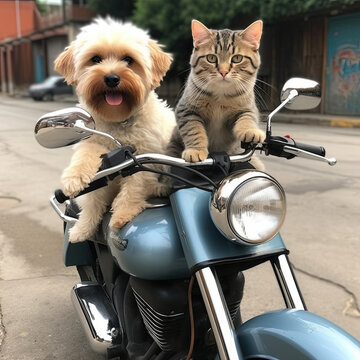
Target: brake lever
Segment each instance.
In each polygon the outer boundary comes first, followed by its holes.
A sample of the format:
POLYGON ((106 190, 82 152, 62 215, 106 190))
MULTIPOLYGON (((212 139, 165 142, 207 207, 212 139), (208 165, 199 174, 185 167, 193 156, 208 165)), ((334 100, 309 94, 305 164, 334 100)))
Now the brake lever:
POLYGON ((300 149, 286 145, 283 147, 283 151, 289 154, 300 157, 319 161, 328 163, 328 165, 333 166, 337 163, 337 162, 336 158, 328 158, 314 154, 310 152, 300 149))

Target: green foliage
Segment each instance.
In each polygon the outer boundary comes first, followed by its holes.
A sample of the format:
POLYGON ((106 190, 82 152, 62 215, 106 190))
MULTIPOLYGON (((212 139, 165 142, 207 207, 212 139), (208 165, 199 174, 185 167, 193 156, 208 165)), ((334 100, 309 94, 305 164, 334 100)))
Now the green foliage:
POLYGON ((269 0, 265 2, 261 2, 260 9, 260 14, 263 19, 268 20, 275 20, 279 18, 283 18, 285 16, 291 16, 299 14, 304 14, 315 11, 324 10, 331 8, 341 8, 342 6, 351 5, 359 1, 357 0, 291 0, 293 1, 285 0, 269 0))
POLYGON ((41 15, 47 14, 46 13, 46 9, 45 4, 38 0, 35 0, 35 3, 37 8, 41 15))
POLYGON ((175 1, 157 0, 136 0, 136 7, 133 18, 136 24, 145 29, 150 29, 151 35, 162 43, 166 45, 166 49, 174 54, 175 61, 173 65, 173 71, 178 72, 184 70, 184 64, 187 64, 192 50, 191 27, 191 20, 196 19, 202 22, 210 28, 230 27, 234 24, 239 24, 238 19, 240 14, 249 14, 256 9, 254 0, 218 0, 212 2, 208 0, 179 0, 175 1))
POLYGON ((134 9, 134 0, 89 0, 88 2, 89 6, 93 9, 99 14, 103 16, 109 15, 113 17, 123 19, 127 19, 131 17, 133 13, 134 9))

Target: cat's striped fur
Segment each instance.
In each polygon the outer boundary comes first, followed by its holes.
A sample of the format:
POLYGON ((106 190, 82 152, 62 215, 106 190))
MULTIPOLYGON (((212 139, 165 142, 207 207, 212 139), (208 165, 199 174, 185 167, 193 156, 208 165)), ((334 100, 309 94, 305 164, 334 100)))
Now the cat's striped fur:
POLYGON ((194 49, 190 60, 191 70, 183 93, 175 110, 177 125, 168 148, 168 153, 173 156, 182 156, 185 160, 194 162, 204 160, 208 155, 208 151, 225 151, 230 154, 241 153, 240 142, 260 142, 264 140, 264 134, 257 126, 259 114, 255 102, 254 88, 257 74, 260 64, 260 58, 258 50, 262 29, 262 21, 257 21, 243 31, 221 30, 210 30, 195 19, 192 24, 192 30, 194 42, 194 49))

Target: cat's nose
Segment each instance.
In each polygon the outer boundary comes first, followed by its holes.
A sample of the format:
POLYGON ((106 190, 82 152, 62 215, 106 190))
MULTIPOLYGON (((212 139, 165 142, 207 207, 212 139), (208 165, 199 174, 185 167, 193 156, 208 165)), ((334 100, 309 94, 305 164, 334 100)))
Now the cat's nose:
POLYGON ((228 71, 222 71, 220 72, 223 78, 225 78, 225 77, 228 73, 228 71))

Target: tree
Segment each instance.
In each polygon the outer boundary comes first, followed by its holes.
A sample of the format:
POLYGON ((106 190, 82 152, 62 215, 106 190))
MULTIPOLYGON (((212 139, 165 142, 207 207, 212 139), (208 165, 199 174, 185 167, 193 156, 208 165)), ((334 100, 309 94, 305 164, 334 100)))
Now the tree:
POLYGON ((105 0, 107 1, 99 0, 89 0, 89 6, 102 16, 109 15, 116 18, 125 19, 129 19, 132 15, 135 7, 134 0, 105 0))
POLYGON ((167 50, 173 53, 175 60, 171 71, 184 76, 185 64, 188 64, 192 49, 191 28, 191 20, 196 19, 202 22, 210 28, 231 27, 235 23, 239 24, 240 14, 250 14, 256 7, 255 2, 251 0, 218 0, 214 2, 210 2, 207 0, 180 0, 176 1, 156 0, 137 0, 135 9, 133 19, 140 27, 150 30, 151 35, 165 45, 167 50))
POLYGON ((260 3, 260 14, 263 19, 268 20, 276 20, 285 16, 287 17, 301 14, 305 15, 314 12, 320 11, 325 11, 329 9, 340 9, 349 5, 355 4, 359 0, 290 0, 269 0, 260 3))

